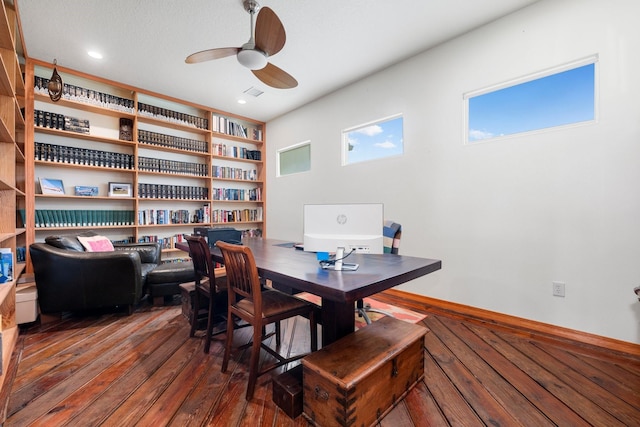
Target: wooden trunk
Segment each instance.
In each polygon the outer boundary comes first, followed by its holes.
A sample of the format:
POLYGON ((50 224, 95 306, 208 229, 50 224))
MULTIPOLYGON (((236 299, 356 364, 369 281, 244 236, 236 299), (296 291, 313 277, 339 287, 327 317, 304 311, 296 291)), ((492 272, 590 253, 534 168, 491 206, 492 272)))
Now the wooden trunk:
POLYGON ((386 415, 424 375, 423 344, 427 329, 421 326, 398 320, 391 317, 384 317, 308 356, 303 359, 303 415, 316 426, 372 426, 386 415))

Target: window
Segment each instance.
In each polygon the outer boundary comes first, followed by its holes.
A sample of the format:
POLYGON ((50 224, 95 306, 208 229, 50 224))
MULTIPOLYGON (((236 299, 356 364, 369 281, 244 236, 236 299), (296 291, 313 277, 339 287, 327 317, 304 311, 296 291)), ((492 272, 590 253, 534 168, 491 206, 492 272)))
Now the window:
POLYGON ((277 157, 277 170, 278 172, 277 176, 281 176, 310 171, 310 152, 311 150, 310 141, 306 141, 299 144, 278 150, 277 157))
POLYGON ((593 57, 588 59, 514 82, 510 82, 503 85, 465 95, 467 103, 467 142, 471 143, 521 133, 591 121, 595 120, 595 78, 597 58, 593 57))
POLYGON ((400 155, 403 153, 403 120, 402 116, 395 116, 344 130, 342 134, 343 153, 342 160, 343 165, 400 155))

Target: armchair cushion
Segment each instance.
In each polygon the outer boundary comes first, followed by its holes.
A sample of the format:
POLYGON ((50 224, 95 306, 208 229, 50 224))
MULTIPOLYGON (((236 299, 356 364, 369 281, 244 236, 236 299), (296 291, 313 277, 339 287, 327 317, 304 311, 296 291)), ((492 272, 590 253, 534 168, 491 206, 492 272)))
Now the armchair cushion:
POLYGON ((80 242, 87 252, 109 252, 114 251, 114 247, 111 241, 107 237, 98 235, 89 237, 85 236, 78 236, 77 238, 80 242))

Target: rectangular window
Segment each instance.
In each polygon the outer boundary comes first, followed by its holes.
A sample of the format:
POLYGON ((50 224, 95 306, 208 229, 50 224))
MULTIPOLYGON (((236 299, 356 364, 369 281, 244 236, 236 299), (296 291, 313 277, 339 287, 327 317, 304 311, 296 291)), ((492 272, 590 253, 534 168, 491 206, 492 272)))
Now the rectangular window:
POLYGON ((310 141, 306 141, 299 144, 278 150, 277 155, 277 176, 281 176, 310 171, 310 152, 311 150, 310 141))
POLYGON ((595 120, 595 81, 597 56, 559 68, 495 87, 464 95, 467 102, 467 142, 472 143, 511 135, 595 120))
POLYGON ((371 160, 400 155, 403 153, 403 116, 394 116, 348 129, 342 132, 342 164, 346 165, 371 160))

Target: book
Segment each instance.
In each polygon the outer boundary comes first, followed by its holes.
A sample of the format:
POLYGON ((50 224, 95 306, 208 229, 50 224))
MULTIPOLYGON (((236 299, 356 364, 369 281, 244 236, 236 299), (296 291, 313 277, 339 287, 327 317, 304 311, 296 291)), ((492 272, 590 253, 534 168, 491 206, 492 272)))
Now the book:
POLYGON ((11 248, 0 248, 0 283, 5 283, 9 282, 13 280, 13 253, 11 248))

